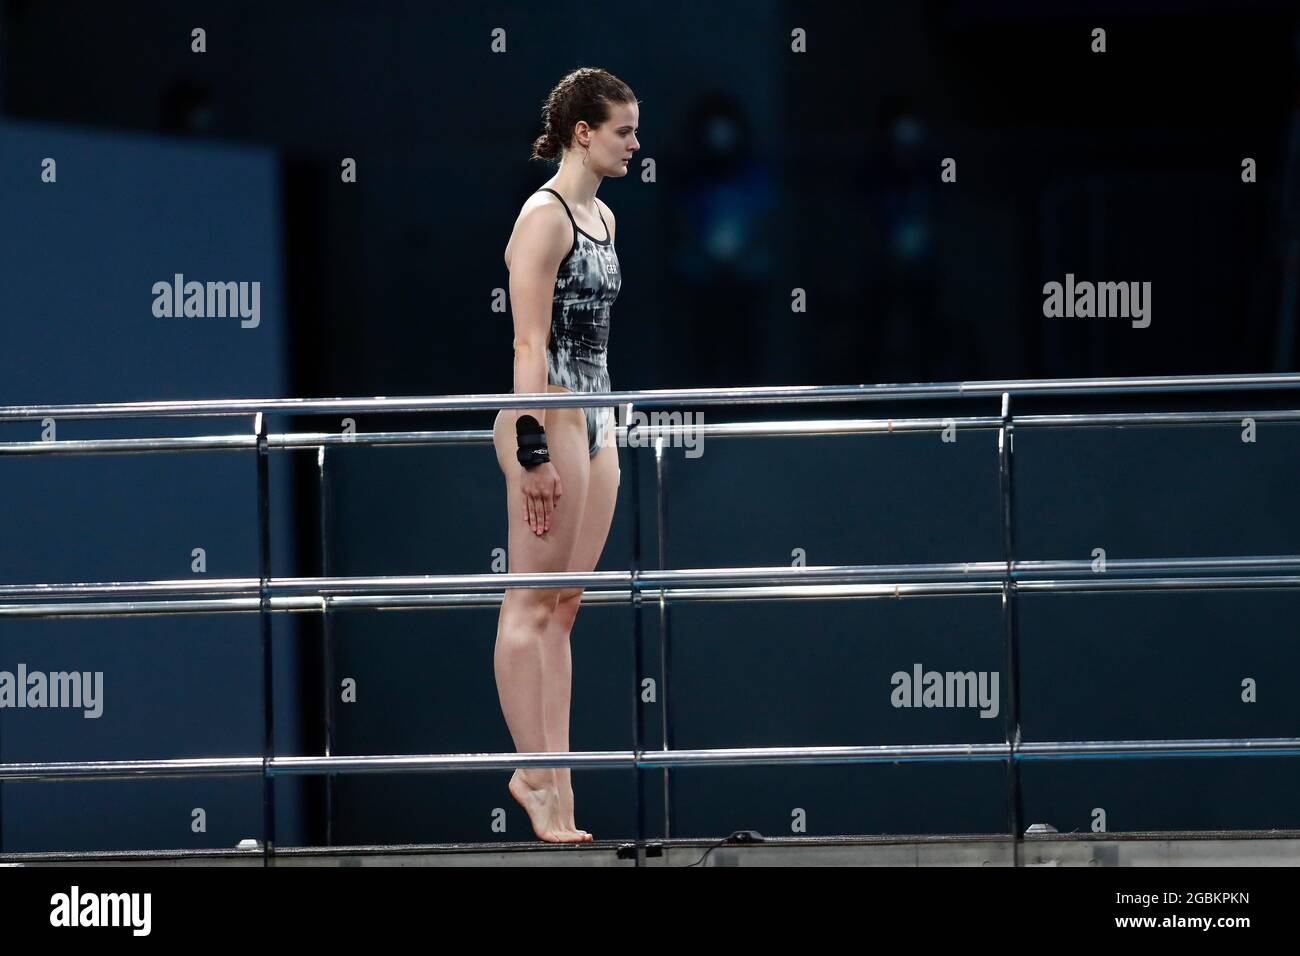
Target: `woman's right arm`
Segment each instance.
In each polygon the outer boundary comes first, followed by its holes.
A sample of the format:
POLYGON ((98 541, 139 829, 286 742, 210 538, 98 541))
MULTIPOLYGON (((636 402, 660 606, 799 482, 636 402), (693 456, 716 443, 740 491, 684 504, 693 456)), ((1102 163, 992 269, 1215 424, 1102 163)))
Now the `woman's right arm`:
MULTIPOLYGON (((546 351, 550 329, 554 289, 560 264, 569 249, 571 240, 567 219, 559 209, 540 203, 522 213, 516 229, 509 279, 509 286, 514 332, 513 390, 515 394, 547 392, 547 370, 546 351)), ((531 414, 545 427, 545 409, 521 409, 520 414, 531 414)))
MULTIPOLYGON (((513 390, 515 394, 546 393, 548 380, 546 351, 550 329, 554 289, 559 267, 572 242, 567 219, 558 209, 539 203, 523 212, 516 227, 509 282, 514 329, 514 349, 513 390)), ((523 470, 520 481, 524 517, 534 534, 543 534, 551 528, 552 515, 563 492, 558 473, 552 463, 546 462, 523 470)), ((546 421, 545 409, 520 409, 520 415, 531 414, 544 428, 546 421)))

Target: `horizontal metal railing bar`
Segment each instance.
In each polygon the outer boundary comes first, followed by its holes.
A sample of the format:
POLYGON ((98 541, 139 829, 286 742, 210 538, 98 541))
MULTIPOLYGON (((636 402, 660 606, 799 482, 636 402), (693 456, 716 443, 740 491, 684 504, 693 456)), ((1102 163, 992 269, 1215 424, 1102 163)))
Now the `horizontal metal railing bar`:
MULTIPOLYGON (((1288 410, 1011 415, 1004 421, 1000 416, 930 417, 891 419, 826 419, 787 421, 636 425, 632 430, 641 444, 681 435, 703 438, 808 437, 839 435, 939 432, 951 427, 959 431, 999 429, 1008 422, 1022 428, 1057 427, 1147 427, 1206 424, 1238 425, 1246 418, 1259 422, 1300 422, 1300 409, 1288 410)), ((256 435, 230 435, 0 442, 0 453, 17 456, 50 454, 61 455, 123 454, 190 451, 227 451, 256 447, 256 435)), ((293 432, 268 434, 268 446, 275 450, 313 449, 323 446, 434 446, 490 443, 493 439, 492 429, 361 432, 293 432)), ((629 426, 621 425, 615 427, 616 444, 627 446, 629 426)))
MULTIPOLYGON (((1001 584, 994 581, 947 584, 849 585, 727 588, 657 589, 641 590, 644 601, 699 601, 812 600, 987 595, 1001 594, 1001 584)), ((177 600, 43 604, 0 604, 0 617, 35 618, 86 618, 197 613, 259 613, 260 600, 252 597, 211 600, 177 600)), ((501 604, 503 591, 460 594, 344 596, 324 598, 271 598, 269 612, 318 612, 368 608, 380 610, 415 610, 427 608, 492 607, 501 604)), ((629 606, 632 590, 587 591, 582 598, 585 604, 629 606)))
MULTIPOLYGON (((896 599, 922 597, 999 596, 1003 585, 997 581, 948 582, 922 582, 889 584, 754 586, 722 588, 639 588, 643 600, 671 603, 780 600, 896 599)), ((109 602, 35 603, 0 604, 0 617, 37 618, 86 618, 197 613, 257 613, 260 609, 259 598, 243 598, 109 602)), ((1176 590, 1288 590, 1300 588, 1300 575, 1250 577, 1112 578, 1103 580, 1069 579, 1019 582, 1015 587, 1028 593, 1150 592, 1176 590)), ((500 605, 505 592, 464 593, 270 598, 269 612, 319 612, 368 608, 380 610, 416 610, 428 608, 489 607, 500 605)), ((583 604, 628 606, 633 598, 631 588, 584 592, 583 604)))
POLYGON ((261 580, 256 577, 216 578, 204 580, 178 579, 126 582, 48 583, 10 584, 0 585, 0 599, 15 598, 74 598, 128 594, 148 597, 175 594, 256 594, 261 580))
MULTIPOLYGON (((261 609, 260 598, 245 598, 104 602, 44 603, 36 604, 0 604, 0 617, 29 618, 106 618, 124 616, 231 613, 258 613, 261 609)), ((274 599, 270 612, 321 612, 325 610, 321 599, 308 597, 274 599)))
MULTIPOLYGON (((1005 573, 1002 562, 980 562, 955 565, 835 566, 820 568, 691 569, 640 573, 634 585, 645 600, 666 602, 849 599, 1000 594, 1005 573), (805 583, 820 578, 824 583, 805 583)), ((379 577, 271 579, 270 612, 310 612, 366 608, 395 610, 437 607, 490 607, 500 604, 506 587, 593 587, 603 584, 629 584, 628 588, 585 591, 584 604, 630 604, 633 590, 630 572, 555 573, 379 577), (480 593, 457 593, 464 588, 482 589, 480 593)), ((0 598, 16 599, 18 603, 0 603, 0 617, 50 618, 197 613, 249 613, 261 610, 258 579, 227 579, 209 582, 176 581, 118 584, 0 585, 0 598), (92 601, 86 598, 130 593, 132 601, 92 601), (168 593, 207 595, 217 592, 228 596, 167 599, 168 593), (77 600, 50 603, 51 597, 77 600)), ((1070 592, 1295 588, 1300 584, 1300 575, 1245 575, 1247 570, 1294 570, 1300 563, 1295 557, 1247 557, 1210 559, 1135 559, 1110 561, 1107 573, 1093 573, 1087 561, 1016 562, 1016 587, 1027 592, 1070 592), (1181 569, 1208 571, 1235 569, 1238 573, 1222 576, 1121 577, 1116 571, 1153 572, 1181 569), (1076 579, 1033 579, 1026 574, 1082 574, 1076 579)))
MULTIPOLYGON (((831 600, 941 596, 1000 595, 1003 586, 995 581, 948 584, 927 583, 755 586, 724 588, 638 588, 644 602, 744 602, 768 600, 831 600)), ((416 610, 432 607, 486 607, 501 603, 500 595, 471 594, 455 596, 460 599, 444 603, 441 596, 406 595, 369 598, 342 597, 329 599, 330 609, 367 606, 383 610, 416 610)), ((632 590, 585 591, 582 599, 584 605, 628 606, 632 599, 632 590)))
MULTIPOLYGON (((1185 558, 1144 558, 1136 559, 1118 558, 1106 560, 1107 573, 1115 570, 1158 573, 1173 570, 1202 570, 1207 572, 1233 569, 1263 571, 1277 571, 1300 570, 1300 555, 1246 555, 1185 558)), ((1023 578, 1038 574, 1077 573, 1086 575, 1101 574, 1092 570, 1092 560, 1018 560, 1013 562, 1012 577, 1023 578)), ((1005 566, 1003 562, 993 562, 1001 567, 1005 566)))
POLYGON ((1250 577, 1246 576, 1120 578, 1100 580, 1103 576, 1097 575, 1099 579, 1037 580, 1019 582, 1015 585, 1019 591, 1037 593, 1075 593, 1127 591, 1203 590, 1292 589, 1300 587, 1300 575, 1281 575, 1250 577))
POLYGON ((1142 741, 1023 742, 1016 747, 1018 759, 1047 759, 1052 758, 1126 756, 1136 753, 1155 752, 1171 756, 1212 753, 1245 753, 1292 754, 1300 751, 1300 737, 1249 738, 1162 740, 1156 749, 1134 746, 1142 741))
POLYGON ((257 437, 251 433, 247 435, 171 436, 145 438, 83 439, 64 439, 45 441, 0 442, 0 454, 16 456, 49 454, 61 455, 126 454, 154 452, 221 451, 252 449, 257 448, 257 437))
POLYGON ((1139 412, 1080 414, 1036 414, 1008 415, 1007 420, 1019 428, 1091 426, 1107 427, 1193 425, 1209 424, 1240 425, 1243 420, 1248 418, 1258 422, 1300 422, 1300 410, 1278 410, 1207 411, 1191 412, 1139 412))
POLYGON ((210 776, 228 776, 259 775, 263 772, 264 758, 256 757, 171 758, 147 760, 76 761, 0 763, 0 780, 74 780, 191 778, 210 776))
MULTIPOLYGON (((573 844, 502 841, 482 842, 317 845, 313 846, 274 844, 269 851, 269 857, 286 860, 357 861, 368 858, 475 855, 548 854, 572 852, 573 844)), ((788 836, 766 836, 751 848, 758 852, 775 847, 786 851, 891 848, 906 845, 936 850, 1013 843, 1017 839, 1006 832, 993 833, 923 834, 894 833, 788 836)), ((135 863, 161 866, 180 861, 262 860, 265 854, 260 846, 241 847, 161 848, 120 850, 61 850, 0 852, 0 860, 25 865, 57 863, 135 863)), ((1268 829, 1260 830, 1186 830, 1025 833, 1021 840, 1036 845, 1108 843, 1176 845, 1231 841, 1258 846, 1300 840, 1300 830, 1268 829)), ((651 846, 669 851, 703 849, 725 842, 725 834, 709 836, 653 837, 646 841, 651 846)), ((629 844, 629 839, 617 837, 586 845, 589 851, 601 845, 609 852, 629 844)))
MULTIPOLYGON (((270 596, 310 595, 314 597, 400 593, 431 594, 473 590, 499 591, 515 587, 597 587, 603 585, 624 585, 644 590, 684 585, 818 584, 892 584, 903 582, 964 583, 970 580, 1000 580, 1008 574, 1005 561, 871 565, 787 566, 643 570, 634 577, 630 571, 551 572, 305 577, 268 578, 267 591, 270 596)), ((1026 560, 1012 562, 1011 577, 1024 582, 1045 574, 1075 574, 1102 579, 1115 576, 1117 572, 1162 573, 1171 571, 1230 572, 1300 572, 1300 555, 1249 555, 1184 558, 1107 559, 1104 571, 1094 571, 1092 560, 1026 560)), ((224 594, 230 596, 259 596, 260 578, 245 577, 204 580, 178 579, 132 582, 38 583, 0 585, 0 600, 19 598, 80 598, 123 595, 158 598, 176 594, 224 594)))
POLYGON ((264 768, 271 776, 501 770, 528 767, 562 767, 578 769, 653 769, 696 766, 815 765, 874 763, 999 761, 1009 759, 1083 759, 1139 757, 1240 756, 1292 756, 1300 754, 1300 737, 1085 741, 1049 741, 1021 743, 1013 752, 1007 743, 735 748, 632 751, 324 756, 241 757, 103 761, 38 761, 0 764, 0 780, 128 779, 260 774, 264 768))
MULTIPOLYGON (((662 599, 671 603, 686 601, 746 601, 759 600, 932 597, 1001 594, 1001 583, 994 581, 970 582, 936 582, 889 584, 730 588, 673 588, 642 590, 643 600, 662 599)), ((1300 576, 1294 575, 1261 576, 1130 578, 1040 580, 1018 583, 1016 587, 1024 591, 1060 593, 1123 591, 1290 589, 1300 588, 1300 576)))
POLYGON ((352 398, 231 399, 73 404, 0 406, 0 421, 52 417, 58 419, 188 417, 267 414, 343 414, 494 410, 505 408, 567 407, 591 405, 593 394, 600 405, 632 404, 643 408, 679 404, 712 405, 927 399, 1000 395, 1052 395, 1160 393, 1300 388, 1300 373, 1179 376, 1152 376, 919 383, 635 390, 577 394, 550 393, 352 398))
POLYGON ((650 769, 667 767, 820 764, 946 759, 1007 759, 1006 743, 979 744, 763 748, 733 748, 709 750, 644 751, 639 754, 629 751, 580 752, 568 755, 555 753, 297 757, 273 758, 271 773, 278 775, 304 775, 335 771, 335 766, 350 773, 420 772, 433 770, 460 771, 511 769, 521 767, 570 767, 574 769, 650 769))
MULTIPOLYGON (((645 601, 687 602, 692 601, 817 600, 936 596, 999 595, 1002 587, 997 581, 943 586, 935 584, 795 586, 787 587, 748 587, 725 589, 648 589, 641 592, 645 601)), ((270 612, 315 612, 369 609, 394 611, 436 608, 487 608, 501 605, 503 591, 430 595, 392 595, 285 598, 270 598, 270 612)), ((0 605, 0 617, 100 617, 194 613, 254 613, 261 609, 257 599, 249 598, 215 602, 172 601, 70 604, 0 605)), ((632 600, 632 590, 587 591, 583 597, 584 605, 628 606, 632 600)))
MULTIPOLYGON (((613 585, 632 585, 632 573, 627 571, 594 571, 590 572, 485 573, 473 574, 286 577, 267 579, 267 592, 273 596, 309 594, 314 597, 343 593, 376 594, 411 592, 420 593, 438 593, 462 590, 501 590, 508 587, 557 587, 613 585)), ((0 585, 0 598, 109 596, 123 592, 143 597, 162 596, 184 589, 204 593, 225 593, 235 597, 259 594, 260 578, 236 578, 194 583, 186 579, 128 583, 22 584, 0 585)))

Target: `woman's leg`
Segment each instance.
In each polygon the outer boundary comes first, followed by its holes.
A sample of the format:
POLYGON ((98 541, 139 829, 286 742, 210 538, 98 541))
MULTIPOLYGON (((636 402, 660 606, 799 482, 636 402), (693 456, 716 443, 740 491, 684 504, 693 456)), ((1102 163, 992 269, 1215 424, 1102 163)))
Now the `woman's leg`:
MULTIPOLYGON (((520 482, 522 471, 515 458, 517 409, 501 411, 494 426, 494 444, 507 489, 508 539, 508 571, 519 573, 565 571, 577 537, 586 492, 587 472, 585 423, 578 409, 549 409, 547 416, 547 432, 553 462, 560 476, 562 495, 554 512, 551 529, 538 536, 526 524, 520 482)), ((551 678, 545 671, 542 650, 547 629, 560 589, 508 588, 501 607, 493 662, 502 710, 518 752, 550 751, 546 730, 546 706, 551 678)), ((551 843, 583 839, 563 824, 554 769, 548 768, 519 768, 508 784, 512 796, 527 810, 536 836, 551 843)))
MULTIPOLYGON (((546 675, 547 696, 545 706, 548 749, 555 751, 570 750, 571 653, 570 634, 581 602, 582 588, 561 588, 554 613, 550 616, 542 643, 543 669, 546 675)), ((610 441, 592 456, 584 510, 569 567, 573 572, 589 572, 595 569, 606 542, 616 504, 620 475, 617 447, 610 441)), ((592 839, 589 833, 576 827, 574 817, 574 801, 569 768, 559 768, 555 772, 564 827, 592 839)))

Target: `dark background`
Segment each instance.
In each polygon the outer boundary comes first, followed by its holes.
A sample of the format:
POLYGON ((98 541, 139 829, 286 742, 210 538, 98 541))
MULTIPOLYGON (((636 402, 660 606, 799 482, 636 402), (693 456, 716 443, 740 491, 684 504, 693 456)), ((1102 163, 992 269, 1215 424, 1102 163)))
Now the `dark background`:
MULTIPOLYGON (((576 66, 606 67, 640 98, 640 152, 630 174, 599 189, 616 214, 624 286, 614 309, 610 362, 614 389, 1294 371, 1300 222, 1300 15, 1290 3, 495 3, 8 3, 0 4, 0 404, 509 392, 511 320, 490 307, 508 277, 501 257, 519 206, 553 169, 527 159, 546 91, 576 66), (262 325, 154 319, 150 286, 178 271, 190 278, 262 282, 262 325), (1070 273, 1084 280, 1152 282, 1153 323, 1043 318, 1042 285, 1070 273), (716 151, 708 133, 720 115, 739 133, 735 150, 716 151), (43 157, 59 159, 59 183, 39 182, 43 157), (339 182, 342 157, 357 159, 358 183, 339 182), (957 159, 958 182, 939 182, 942 158, 957 159), (1090 53, 1092 28, 1107 29, 1107 53, 1090 53), (189 51, 193 27, 207 29, 207 53, 189 51), (1242 158, 1257 160, 1258 182, 1241 182, 1242 158), (807 53, 790 52, 794 28, 807 31, 807 53), (806 290, 807 312, 790 311, 792 289, 806 290)), ((1002 635, 997 598, 691 605, 672 610, 674 747, 1002 740, 1003 723, 968 712, 891 708, 889 675, 919 662, 937 670, 999 669, 1002 635)), ((667 567, 789 564, 797 547, 812 565, 999 560, 996 434, 974 431, 948 446, 928 434, 721 441, 697 461, 669 449, 667 567)), ((1300 723, 1290 591, 1021 597, 1024 732, 1028 740, 1292 735, 1300 723), (1238 700, 1245 676, 1261 681, 1258 704, 1238 700)), ((1269 425, 1245 445, 1236 426, 1021 433, 1016 444, 1018 557, 1034 559, 1296 553, 1295 425, 1269 425)), ((260 754, 260 656, 252 615, 0 622, 0 668, 105 670, 106 716, 0 710, 3 761, 260 754)), ((257 574, 252 455, 4 457, 0 581, 55 582, 188 578, 190 548, 206 547, 213 577, 257 574)), ((506 539, 500 473, 485 443, 456 447, 330 449, 329 552, 321 554, 313 452, 272 455, 274 574, 486 572, 506 539)), ((337 672, 358 680, 359 703, 341 708, 337 753, 510 751, 491 671, 495 611, 336 614, 337 672)), ((792 807, 808 810, 809 832, 992 832, 1004 826, 1002 769, 972 765, 677 770, 674 836, 788 831, 792 807)), ((1110 830, 1297 827, 1295 758, 1041 762, 1024 768, 1026 819, 1082 831, 1103 806, 1110 830)), ((3 850, 223 846, 260 834, 257 780, 2 785, 3 850), (208 833, 189 831, 194 806, 208 809, 208 833)), ((498 772, 339 779, 335 793, 335 842, 528 839, 527 823, 498 772), (488 829, 494 808, 506 809, 508 833, 488 829)), ((631 611, 591 606, 574 628, 573 750, 630 748, 631 611)), ((278 752, 320 752, 320 621, 275 616, 278 752)), ((622 448, 623 494, 600 569, 655 565, 649 456, 622 448), (643 554, 634 556, 629 471, 641 467, 643 554)), ((629 773, 578 772, 578 823, 601 839, 634 833, 629 773)), ((709 408, 710 420, 996 412, 994 402, 709 408)), ((320 843, 324 832, 320 781, 276 784, 280 843, 320 843)), ((1189 400, 1024 401, 1023 410, 1287 407, 1292 395, 1228 395, 1189 400)), ((249 428, 246 419, 60 423, 59 437, 228 433, 249 428)), ((358 429, 490 427, 492 415, 359 416, 358 429)), ((658 616, 647 612, 643 675, 658 676, 658 616)), ((336 429, 336 420, 277 416, 271 431, 336 429)), ((34 420, 0 422, 0 440, 38 439, 34 420)))

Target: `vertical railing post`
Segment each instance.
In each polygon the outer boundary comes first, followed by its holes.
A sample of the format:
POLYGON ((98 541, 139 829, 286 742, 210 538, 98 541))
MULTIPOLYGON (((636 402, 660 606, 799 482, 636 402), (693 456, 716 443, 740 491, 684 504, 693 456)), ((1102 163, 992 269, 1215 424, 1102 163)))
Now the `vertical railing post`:
POLYGON ((630 594, 633 619, 632 663, 632 749, 634 758, 633 777, 633 801, 635 832, 635 843, 633 848, 634 866, 642 866, 645 841, 645 812, 643 795, 644 773, 639 762, 642 752, 644 733, 644 717, 641 696, 641 663, 643 642, 642 623, 642 599, 638 579, 643 563, 642 549, 643 545, 641 516, 640 475, 641 459, 632 440, 632 404, 625 405, 624 442, 629 449, 631 461, 631 506, 633 514, 630 594))
POLYGON ((264 729, 262 775, 263 845, 263 865, 270 866, 275 836, 274 783, 269 771, 269 763, 274 754, 274 724, 272 623, 269 584, 271 574, 269 488, 269 450, 266 427, 266 416, 260 412, 255 415, 254 425, 257 441, 257 513, 259 556, 259 615, 263 664, 262 679, 264 729))
MULTIPOLYGON (((3 825, 3 802, 2 798, 4 781, 0 779, 0 853, 4 852, 3 825)), ((3 747, 0 745, 0 764, 4 764, 3 747)), ((0 738, 0 743, 2 743, 2 738, 0 738)))
POLYGON ((1023 825, 1020 768, 1015 755, 1021 740, 1019 685, 1019 655, 1017 625, 1016 583, 1013 577, 1014 563, 1013 480, 1014 424, 1010 409, 1010 393, 1003 392, 1001 404, 1001 424, 998 435, 1001 528, 1003 557, 1006 567, 1001 597, 1004 643, 1004 664, 1007 674, 1007 706, 1005 733, 1008 750, 1007 781, 1007 822, 1012 841, 1014 867, 1022 864, 1023 825))
MULTIPOLYGON (((322 595, 322 669, 323 691, 324 757, 331 757, 334 752, 335 719, 334 700, 334 651, 331 626, 330 597, 322 595)), ((326 467, 326 446, 322 445, 317 448, 319 517, 320 571, 322 577, 329 577, 328 490, 326 467)), ((334 775, 327 773, 324 780, 325 808, 325 846, 333 846, 334 775)))
MULTIPOLYGON (((660 635, 660 670, 661 728, 662 750, 667 751, 673 748, 672 735, 670 684, 671 650, 670 613, 669 604, 662 598, 662 588, 659 603, 660 635)), ((666 510, 665 463, 662 435, 657 435, 655 441, 657 546, 657 565, 660 570, 667 570, 667 515, 666 510)), ((662 770, 663 803, 663 831, 665 841, 673 836, 671 823, 673 798, 671 771, 666 765, 662 770)))

